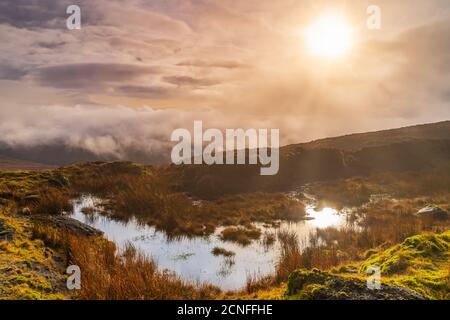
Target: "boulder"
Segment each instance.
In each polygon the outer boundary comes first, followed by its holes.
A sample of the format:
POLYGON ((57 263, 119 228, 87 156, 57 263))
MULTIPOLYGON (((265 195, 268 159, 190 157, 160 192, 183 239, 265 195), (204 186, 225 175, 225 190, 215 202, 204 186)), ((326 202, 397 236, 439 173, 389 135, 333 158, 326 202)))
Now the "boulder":
POLYGON ((438 219, 442 220, 450 218, 450 214, 448 212, 441 208, 436 206, 427 206, 418 211, 415 215, 419 217, 429 217, 434 219, 438 219))
POLYGON ((21 214, 25 216, 29 216, 31 215, 31 211, 30 208, 26 207, 24 207, 23 209, 22 207, 21 214))

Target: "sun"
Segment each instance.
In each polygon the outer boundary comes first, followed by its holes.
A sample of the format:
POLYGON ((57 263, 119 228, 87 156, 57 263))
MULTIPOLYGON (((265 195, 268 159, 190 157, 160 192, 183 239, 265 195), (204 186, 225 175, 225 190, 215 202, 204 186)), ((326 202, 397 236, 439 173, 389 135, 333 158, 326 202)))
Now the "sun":
POLYGON ((327 14, 320 17, 311 24, 305 31, 305 39, 308 50, 312 55, 324 58, 332 59, 344 56, 350 52, 353 44, 353 32, 351 27, 344 17, 336 14, 327 14))

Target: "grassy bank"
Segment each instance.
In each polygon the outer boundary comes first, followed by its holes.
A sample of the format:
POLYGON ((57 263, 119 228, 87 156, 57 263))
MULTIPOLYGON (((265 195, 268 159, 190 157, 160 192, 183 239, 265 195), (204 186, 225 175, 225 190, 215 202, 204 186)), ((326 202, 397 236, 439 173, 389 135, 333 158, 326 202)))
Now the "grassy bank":
POLYGON ((29 219, 12 216, 11 213, 14 209, 14 205, 3 205, 0 210, 0 299, 40 299, 66 299, 71 298, 70 293, 65 288, 65 271, 66 259, 65 255, 61 252, 48 247, 42 240, 34 238, 32 230, 33 226, 29 219))
POLYGON ((291 273, 287 283, 287 289, 285 297, 289 299, 330 299, 334 298, 347 299, 375 298, 394 299, 405 298, 450 299, 449 273, 450 243, 450 231, 440 234, 428 234, 418 235, 408 238, 402 243, 378 252, 373 252, 369 258, 360 263, 355 263, 334 268, 327 272, 322 272, 318 270, 309 271, 304 269, 300 269, 291 273), (382 290, 369 290, 366 285, 367 271, 372 266, 378 266, 381 271, 381 278, 382 290), (405 291, 401 289, 406 288, 411 291, 405 291))

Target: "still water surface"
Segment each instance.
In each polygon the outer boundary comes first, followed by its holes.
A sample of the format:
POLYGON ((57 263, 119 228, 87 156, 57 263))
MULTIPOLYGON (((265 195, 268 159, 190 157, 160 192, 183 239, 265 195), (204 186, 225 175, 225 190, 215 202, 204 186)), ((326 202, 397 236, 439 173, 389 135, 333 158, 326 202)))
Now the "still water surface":
MULTIPOLYGON (((218 228, 215 233, 207 237, 169 239, 164 232, 158 231, 153 227, 139 224, 135 219, 125 222, 117 221, 97 213, 87 214, 82 212, 82 208, 94 208, 101 202, 93 196, 83 196, 74 202, 74 210, 71 217, 104 232, 105 237, 114 242, 121 248, 128 242, 132 243, 135 247, 154 259, 160 268, 173 271, 187 280, 212 283, 226 290, 240 289, 244 286, 248 275, 268 275, 274 271, 274 264, 279 254, 280 246, 277 240, 271 247, 264 246, 263 241, 254 241, 249 245, 244 247, 238 244, 222 241, 218 236, 223 229, 218 228), (214 256, 211 252, 214 247, 220 247, 235 252, 235 256, 231 259, 220 256, 214 256)), ((324 228, 332 226, 340 227, 344 225, 346 220, 344 215, 331 208, 324 208, 319 211, 315 210, 312 204, 305 209, 310 220, 295 222, 282 222, 277 228, 256 224, 262 231, 275 233, 280 230, 290 230, 295 231, 303 245, 307 245, 308 236, 317 228, 324 228)))

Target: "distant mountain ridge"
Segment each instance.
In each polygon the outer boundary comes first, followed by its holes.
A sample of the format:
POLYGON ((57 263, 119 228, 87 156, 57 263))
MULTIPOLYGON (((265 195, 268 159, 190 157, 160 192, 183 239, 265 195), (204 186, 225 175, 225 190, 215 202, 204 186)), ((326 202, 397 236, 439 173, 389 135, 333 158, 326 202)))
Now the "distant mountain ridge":
MULTIPOLYGON (((407 127, 327 138, 309 142, 289 145, 280 148, 280 174, 276 177, 269 177, 263 180, 259 176, 259 168, 252 166, 183 166, 181 170, 188 173, 191 183, 207 180, 224 179, 232 178, 236 181, 248 180, 242 181, 242 187, 247 190, 250 183, 258 184, 261 188, 279 188, 288 185, 287 180, 297 183, 305 181, 314 181, 327 178, 365 174, 378 170, 411 170, 439 164, 447 162, 450 158, 447 151, 450 140, 450 120, 436 123, 411 126, 407 127)), ((119 159, 112 157, 100 156, 88 151, 78 148, 72 148, 60 144, 31 147, 14 147, 0 144, 0 169, 1 167, 1 158, 8 159, 3 161, 3 168, 33 168, 49 166, 57 166, 79 162, 100 161, 127 160, 149 164, 168 164, 167 156, 159 154, 148 154, 138 150, 129 150, 126 159, 119 159)))
POLYGON ((0 170, 15 170, 20 169, 25 170, 29 170, 44 169, 51 168, 52 166, 34 162, 11 158, 3 156, 0 155, 0 170))

